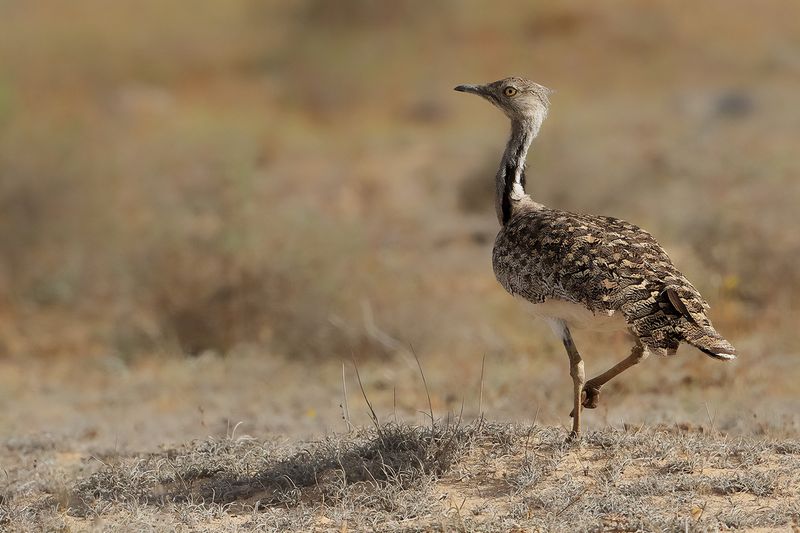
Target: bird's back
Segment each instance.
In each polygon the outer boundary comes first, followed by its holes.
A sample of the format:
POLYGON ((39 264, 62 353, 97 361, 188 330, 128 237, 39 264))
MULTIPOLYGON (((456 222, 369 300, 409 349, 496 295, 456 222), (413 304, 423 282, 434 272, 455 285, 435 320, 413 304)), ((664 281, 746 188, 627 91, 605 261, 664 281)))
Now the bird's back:
POLYGON ((579 304, 600 317, 621 313, 628 327, 651 352, 664 355, 674 353, 681 341, 689 342, 708 354, 720 358, 734 358, 735 349, 716 332, 706 314, 708 305, 694 287, 675 267, 666 253, 649 233, 634 225, 615 218, 571 213, 538 206, 536 208, 520 210, 503 227, 496 239, 493 255, 493 267, 498 280, 506 290, 535 304, 553 301, 579 304))

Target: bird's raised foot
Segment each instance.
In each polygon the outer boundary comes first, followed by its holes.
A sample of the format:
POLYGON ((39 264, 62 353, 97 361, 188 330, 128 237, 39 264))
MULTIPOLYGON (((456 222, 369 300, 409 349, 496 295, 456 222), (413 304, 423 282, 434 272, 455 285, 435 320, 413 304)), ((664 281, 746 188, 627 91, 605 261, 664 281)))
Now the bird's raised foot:
MULTIPOLYGON (((582 392, 582 398, 581 403, 584 408, 593 409, 597 407, 599 401, 600 389, 601 388, 585 386, 582 392)), ((570 417, 574 418, 575 414, 574 408, 570 413, 570 417)))
POLYGON ((584 408, 593 409, 597 407, 599 401, 600 389, 599 387, 584 386, 583 393, 582 404, 584 408))

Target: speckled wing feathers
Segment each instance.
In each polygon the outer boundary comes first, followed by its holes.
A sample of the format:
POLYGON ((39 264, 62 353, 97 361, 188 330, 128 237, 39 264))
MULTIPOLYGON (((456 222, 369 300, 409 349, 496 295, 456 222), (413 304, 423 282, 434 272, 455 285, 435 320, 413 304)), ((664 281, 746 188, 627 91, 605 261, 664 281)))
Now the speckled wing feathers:
POLYGON ((716 332, 706 314, 708 306, 699 293, 675 267, 665 252, 649 233, 630 223, 610 217, 577 214, 545 208, 518 211, 497 235, 493 256, 493 265, 498 281, 511 293, 535 303, 556 299, 582 304, 594 313, 622 313, 630 329, 652 353, 673 354, 681 341, 689 342, 713 357, 733 358, 734 348, 716 332))

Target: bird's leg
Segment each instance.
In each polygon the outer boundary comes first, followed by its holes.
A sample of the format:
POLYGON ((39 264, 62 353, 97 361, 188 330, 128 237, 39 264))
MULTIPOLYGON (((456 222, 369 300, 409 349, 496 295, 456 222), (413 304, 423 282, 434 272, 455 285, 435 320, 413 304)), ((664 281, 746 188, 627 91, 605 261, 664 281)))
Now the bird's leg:
POLYGON ((637 364, 647 357, 648 353, 638 339, 629 356, 601 374, 587 381, 584 387, 585 397, 582 403, 583 407, 590 408, 596 408, 598 403, 600 391, 603 385, 619 374, 631 367, 637 364))
POLYGON ((572 335, 565 323, 563 326, 562 339, 565 348, 569 358, 570 368, 570 372, 573 382, 573 411, 571 415, 573 419, 573 425, 570 440, 577 438, 580 434, 582 396, 585 380, 585 375, 584 364, 571 336, 572 335))

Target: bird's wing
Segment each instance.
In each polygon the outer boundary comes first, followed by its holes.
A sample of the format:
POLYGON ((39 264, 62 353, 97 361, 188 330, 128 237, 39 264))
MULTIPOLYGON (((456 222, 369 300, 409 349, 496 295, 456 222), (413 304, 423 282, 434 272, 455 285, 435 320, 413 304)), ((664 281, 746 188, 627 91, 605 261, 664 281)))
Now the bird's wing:
POLYGON ((517 293, 534 302, 555 298, 582 304, 594 312, 622 312, 630 328, 650 349, 660 353, 673 353, 692 323, 704 330, 711 327, 706 312, 708 305, 697 290, 675 267, 667 254, 651 234, 631 223, 611 217, 578 214, 550 209, 542 209, 520 214, 512 219, 498 236, 494 255, 495 271, 502 284, 512 293, 517 293))

